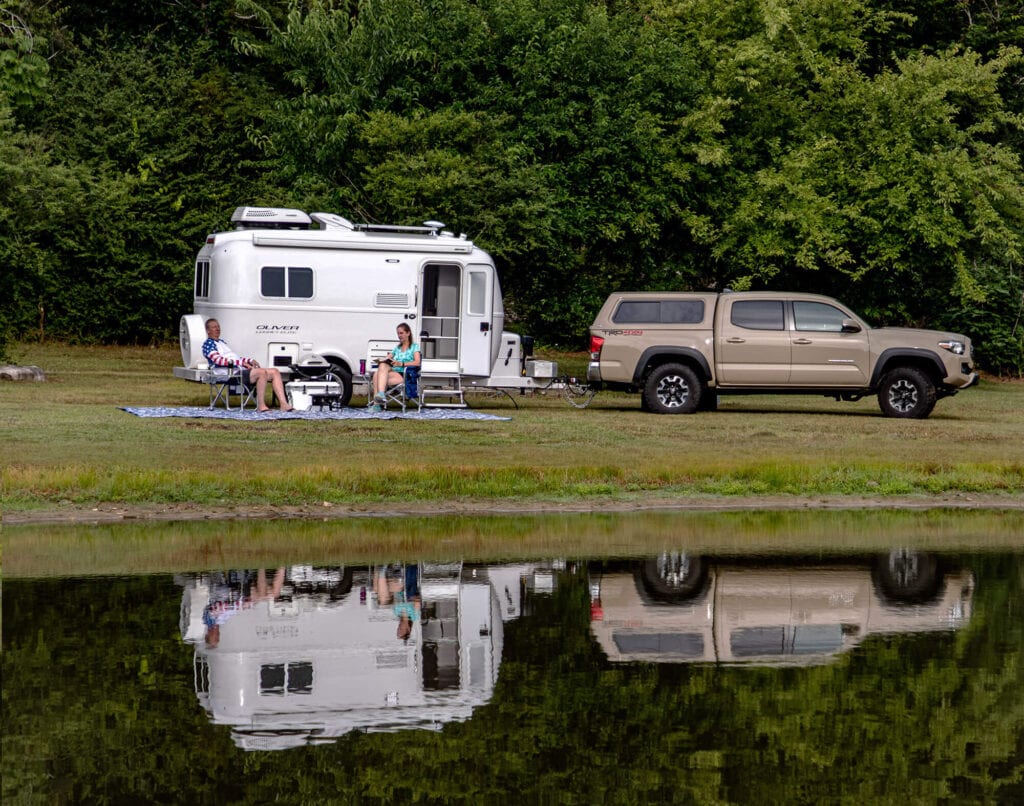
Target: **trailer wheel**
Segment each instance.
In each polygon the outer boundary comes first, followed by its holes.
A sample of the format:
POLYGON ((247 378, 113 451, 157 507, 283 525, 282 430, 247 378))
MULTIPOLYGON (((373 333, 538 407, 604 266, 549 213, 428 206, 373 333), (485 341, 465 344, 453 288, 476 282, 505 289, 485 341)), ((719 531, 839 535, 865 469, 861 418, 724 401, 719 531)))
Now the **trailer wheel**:
POLYGON ((347 407, 352 397, 353 388, 352 374, 345 366, 332 363, 324 377, 330 381, 336 382, 340 385, 341 391, 339 401, 340 407, 347 407))

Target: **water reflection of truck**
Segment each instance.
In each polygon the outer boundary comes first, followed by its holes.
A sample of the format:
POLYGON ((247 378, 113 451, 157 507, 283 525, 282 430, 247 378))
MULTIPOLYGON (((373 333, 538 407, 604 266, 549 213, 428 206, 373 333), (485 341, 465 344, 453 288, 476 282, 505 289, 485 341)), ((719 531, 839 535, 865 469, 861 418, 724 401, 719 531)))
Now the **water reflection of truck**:
POLYGON ((955 630, 970 620, 974 583, 971 572, 945 567, 935 555, 898 550, 873 560, 817 563, 762 560, 758 563, 693 556, 682 552, 666 552, 654 558, 624 565, 594 568, 591 574, 592 633, 610 661, 677 662, 714 662, 735 664, 810 665, 828 662, 873 634, 955 630))
POLYGON ((446 722, 465 719, 491 696, 500 665, 504 622, 520 615, 523 595, 535 569, 528 566, 487 567, 456 564, 415 566, 418 589, 418 615, 407 638, 401 638, 395 628, 399 621, 393 606, 382 604, 374 588, 378 569, 292 567, 283 570, 284 584, 268 599, 245 594, 245 580, 233 586, 242 592, 231 602, 216 589, 232 590, 232 581, 215 574, 182 575, 177 581, 184 587, 180 624, 183 640, 194 645, 195 687, 198 698, 213 723, 231 725, 235 744, 245 749, 275 749, 332 741, 353 730, 384 731, 412 728, 438 729, 446 722), (210 627, 220 619, 211 608, 215 603, 222 616, 215 645, 209 642, 210 627))

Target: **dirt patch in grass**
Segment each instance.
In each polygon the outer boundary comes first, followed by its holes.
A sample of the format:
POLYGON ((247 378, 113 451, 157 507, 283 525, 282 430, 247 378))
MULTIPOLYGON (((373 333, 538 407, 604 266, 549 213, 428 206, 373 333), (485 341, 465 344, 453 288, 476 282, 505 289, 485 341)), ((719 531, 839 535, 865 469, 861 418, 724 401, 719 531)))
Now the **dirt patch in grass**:
POLYGON ((708 498, 696 499, 646 498, 639 500, 576 501, 572 502, 540 501, 477 502, 455 501, 356 506, 327 502, 317 505, 291 506, 239 506, 217 507, 184 503, 131 505, 71 506, 7 513, 0 520, 3 525, 82 524, 130 521, 168 521, 301 519, 318 520, 357 518, 532 514, 557 513, 619 513, 635 511, 720 511, 865 510, 989 509, 1024 510, 1024 498, 994 495, 956 494, 943 496, 883 497, 872 498, 845 496, 804 497, 796 496, 708 498))

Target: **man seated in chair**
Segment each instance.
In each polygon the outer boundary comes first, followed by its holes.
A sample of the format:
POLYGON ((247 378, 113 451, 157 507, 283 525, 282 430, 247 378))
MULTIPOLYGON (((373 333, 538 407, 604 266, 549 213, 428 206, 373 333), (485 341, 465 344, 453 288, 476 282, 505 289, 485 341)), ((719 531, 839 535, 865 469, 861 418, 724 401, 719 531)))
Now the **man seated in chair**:
POLYGON ((286 398, 282 376, 277 368, 262 368, 255 359, 239 357, 220 337, 221 330, 218 320, 211 318, 206 321, 205 325, 208 338, 203 342, 202 351, 211 368, 222 367, 236 367, 241 369, 243 382, 248 386, 255 383, 256 389, 257 412, 267 412, 269 408, 265 402, 265 391, 269 381, 280 404, 280 409, 285 412, 294 410, 286 398))
POLYGON ((391 352, 390 356, 379 362, 373 378, 373 388, 375 393, 373 401, 373 411, 377 412, 382 411, 386 402, 386 392, 388 388, 405 383, 406 368, 419 367, 421 363, 421 354, 419 345, 413 341, 411 328, 404 322, 396 326, 399 343, 391 352))

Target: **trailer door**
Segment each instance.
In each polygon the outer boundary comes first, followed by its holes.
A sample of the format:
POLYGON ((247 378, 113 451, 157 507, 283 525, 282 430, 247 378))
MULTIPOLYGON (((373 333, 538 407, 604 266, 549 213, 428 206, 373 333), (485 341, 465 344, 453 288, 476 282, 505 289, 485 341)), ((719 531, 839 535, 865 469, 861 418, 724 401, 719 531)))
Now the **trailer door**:
POLYGON ((463 375, 487 377, 491 374, 492 362, 491 346, 492 340, 493 268, 486 264, 470 264, 464 268, 464 298, 462 316, 464 325, 460 355, 460 368, 463 375))

